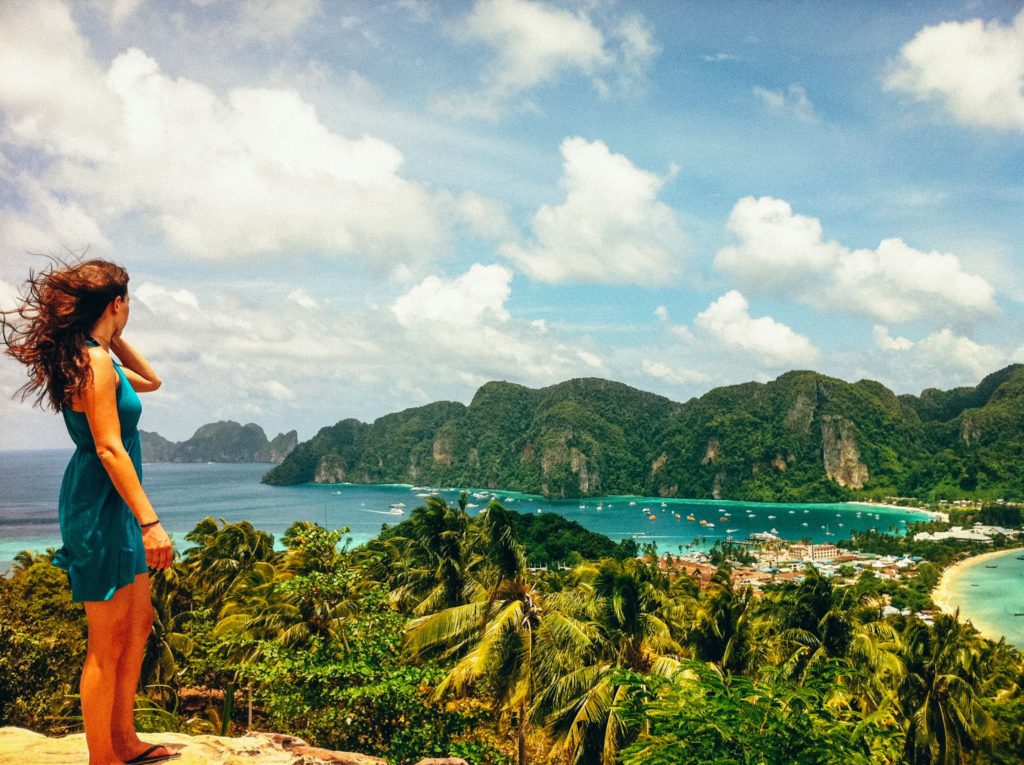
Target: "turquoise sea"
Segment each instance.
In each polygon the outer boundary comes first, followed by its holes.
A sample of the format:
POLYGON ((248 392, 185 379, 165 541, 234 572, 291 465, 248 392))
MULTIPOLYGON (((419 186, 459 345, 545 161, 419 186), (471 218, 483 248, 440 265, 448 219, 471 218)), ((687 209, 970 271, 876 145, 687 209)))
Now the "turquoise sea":
MULTIPOLYGON (((623 496, 556 501, 512 492, 470 490, 471 515, 477 513, 493 496, 520 513, 555 512, 614 539, 635 538, 641 543, 655 542, 660 552, 678 553, 681 548, 705 548, 729 536, 744 540, 752 532, 774 531, 786 539, 811 538, 815 543, 848 538, 852 531, 872 529, 899 531, 925 515, 906 511, 839 504, 789 505, 662 499, 623 496)), ((144 484, 168 531, 179 540, 207 515, 232 521, 248 520, 259 528, 278 535, 296 520, 311 520, 329 528, 349 527, 353 546, 375 537, 384 523, 397 524, 403 516, 391 514, 391 506, 401 504, 406 518, 433 488, 401 485, 304 485, 274 488, 258 482, 270 464, 156 464, 144 465, 144 484)), ((0 452, 0 570, 8 568, 15 553, 27 549, 42 550, 60 544, 55 505, 62 474, 71 451, 49 450, 43 451, 0 452)), ((459 489, 439 491, 450 502, 458 501, 459 489)))
POLYGON ((1017 549, 977 563, 959 573, 949 588, 950 599, 959 605, 961 616, 970 619, 977 628, 988 635, 1005 637, 1008 643, 1024 648, 1024 615, 1016 616, 1024 613, 1024 550, 1017 549))

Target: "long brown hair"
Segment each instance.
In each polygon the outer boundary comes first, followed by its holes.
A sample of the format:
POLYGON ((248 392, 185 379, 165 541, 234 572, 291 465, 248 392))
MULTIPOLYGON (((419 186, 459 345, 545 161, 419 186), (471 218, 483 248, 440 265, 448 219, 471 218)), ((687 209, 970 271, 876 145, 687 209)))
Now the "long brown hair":
POLYGON ((6 353, 27 366, 28 381, 19 389, 22 399, 35 395, 37 405, 60 412, 92 382, 88 354, 83 351, 90 332, 112 300, 127 295, 128 273, 120 266, 108 261, 96 259, 71 263, 51 257, 51 263, 39 272, 31 271, 16 308, 0 312, 0 325, 6 353))

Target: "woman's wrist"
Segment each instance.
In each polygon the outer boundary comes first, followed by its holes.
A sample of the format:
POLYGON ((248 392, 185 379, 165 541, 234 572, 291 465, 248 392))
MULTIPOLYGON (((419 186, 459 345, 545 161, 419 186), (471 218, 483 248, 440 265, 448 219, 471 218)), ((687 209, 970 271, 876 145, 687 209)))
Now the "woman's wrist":
POLYGON ((140 528, 144 529, 161 523, 161 520, 158 518, 146 523, 140 523, 140 528))

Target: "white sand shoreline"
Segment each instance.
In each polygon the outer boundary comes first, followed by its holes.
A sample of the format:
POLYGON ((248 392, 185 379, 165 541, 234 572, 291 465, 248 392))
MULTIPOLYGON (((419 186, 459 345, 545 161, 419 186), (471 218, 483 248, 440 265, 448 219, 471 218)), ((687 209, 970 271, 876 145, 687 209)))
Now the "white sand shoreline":
MULTIPOLYGON (((1019 555, 1024 553, 1024 548, 1012 548, 988 552, 966 558, 946 568, 943 572, 938 584, 931 594, 932 600, 939 609, 948 614, 953 615, 958 611, 960 604, 953 595, 953 588, 958 579, 967 571, 980 564, 1015 553, 1019 555)), ((1002 636, 998 631, 987 625, 982 624, 969 620, 982 636, 997 642, 1002 636)))
POLYGON ((902 506, 877 502, 861 501, 849 501, 842 504, 861 506, 872 508, 879 508, 902 511, 908 513, 924 513, 936 520, 948 522, 948 514, 940 511, 931 510, 924 508, 902 506))

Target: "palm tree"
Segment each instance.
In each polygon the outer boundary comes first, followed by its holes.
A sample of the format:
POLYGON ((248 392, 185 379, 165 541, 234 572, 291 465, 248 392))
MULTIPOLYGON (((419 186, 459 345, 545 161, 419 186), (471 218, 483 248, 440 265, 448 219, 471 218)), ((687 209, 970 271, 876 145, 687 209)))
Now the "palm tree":
POLYGON ((400 610, 420 616, 469 603, 476 593, 472 569, 481 559, 471 551, 470 520, 467 511, 467 495, 463 492, 456 507, 448 505, 442 497, 427 497, 425 504, 414 509, 409 520, 401 525, 403 535, 388 536, 371 542, 361 557, 365 560, 370 577, 389 582, 392 600, 400 610))
POLYGON ((902 635, 906 673, 899 695, 907 725, 904 752, 905 761, 913 765, 952 765, 967 762, 967 753, 994 735, 996 725, 983 707, 977 690, 984 681, 985 642, 972 627, 959 621, 959 617, 942 614, 936 617, 932 629, 914 617, 906 621, 902 635))
POLYGON ((272 534, 255 529, 248 521, 229 524, 222 519, 219 524, 211 518, 206 518, 184 537, 195 544, 184 552, 183 563, 191 592, 216 614, 220 610, 222 601, 233 585, 237 577, 261 562, 275 562, 281 558, 281 553, 274 550, 272 534))
POLYGON ((670 602, 664 589, 657 585, 652 568, 643 561, 606 559, 598 563, 581 566, 575 572, 577 587, 554 596, 538 636, 540 692, 532 714, 561 740, 561 746, 575 762, 599 762, 610 765, 632 732, 624 723, 616 709, 625 703, 630 689, 618 680, 617 670, 671 676, 676 669, 681 648, 673 639, 664 615, 670 602))
MULTIPOLYGON (((522 546, 516 541, 509 512, 494 500, 476 523, 471 538, 480 552, 479 586, 472 588, 474 599, 413 620, 407 627, 406 648, 415 657, 439 656, 458 660, 435 691, 438 698, 449 692, 462 694, 485 676, 489 681, 498 715, 515 722, 519 764, 527 763, 526 741, 529 709, 532 703, 536 637, 542 618, 540 597, 529 580, 522 546)), ((445 571, 455 571, 438 554, 441 585, 434 592, 445 592, 446 584, 445 571)), ((452 596, 462 590, 448 589, 452 596)))
POLYGON ((691 603, 686 642, 692 645, 697 658, 713 664, 726 673, 741 673, 748 664, 752 650, 751 635, 755 613, 753 591, 749 586, 737 589, 733 586, 730 567, 724 566, 717 569, 712 577, 708 589, 691 603))

